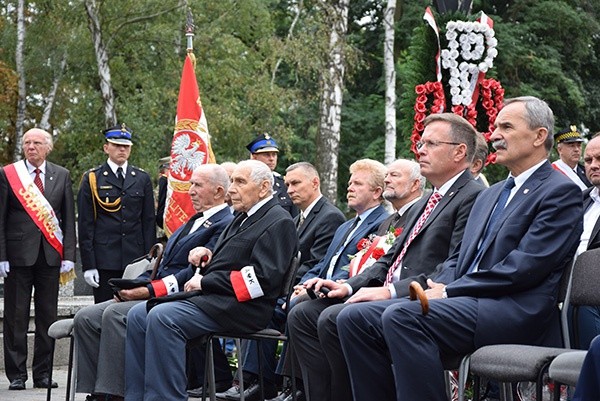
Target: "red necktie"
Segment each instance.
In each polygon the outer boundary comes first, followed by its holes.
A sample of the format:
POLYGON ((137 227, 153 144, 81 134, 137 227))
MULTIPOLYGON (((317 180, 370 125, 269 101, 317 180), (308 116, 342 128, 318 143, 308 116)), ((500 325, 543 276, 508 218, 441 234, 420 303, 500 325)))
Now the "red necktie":
POLYGON ((41 170, 37 168, 34 171, 36 175, 35 176, 34 180, 33 180, 35 185, 36 185, 42 194, 44 194, 44 189, 43 184, 40 177, 41 170))
POLYGON ((421 229, 431 213, 439 201, 443 196, 438 192, 434 192, 430 197, 426 206, 422 214, 417 221, 412 230, 409 236, 405 242, 403 247, 399 255, 389 269, 386 278, 385 285, 388 285, 392 282, 394 273, 400 264, 406 252, 408 247, 410 244, 418 234, 421 229))

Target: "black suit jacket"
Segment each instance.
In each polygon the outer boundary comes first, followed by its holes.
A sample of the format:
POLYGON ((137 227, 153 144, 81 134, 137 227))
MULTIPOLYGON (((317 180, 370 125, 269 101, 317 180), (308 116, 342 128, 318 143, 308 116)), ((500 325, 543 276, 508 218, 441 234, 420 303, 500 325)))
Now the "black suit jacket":
MULTIPOLYGON (((202 294, 189 298, 196 305, 228 330, 246 332, 253 331, 266 327, 271 318, 276 301, 280 294, 284 275, 290 265, 292 258, 298 253, 298 239, 296 228, 290 215, 279 204, 277 199, 272 198, 255 213, 248 218, 237 232, 233 233, 230 224, 220 237, 214 249, 212 258, 204 273, 202 281, 202 294), (235 282, 237 272, 247 266, 252 266, 259 286, 263 295, 247 300, 238 301, 239 287, 235 282)), ((184 283, 179 282, 181 289, 184 283)))
MULTIPOLYGON (((600 247, 600 219, 598 219, 595 224, 592 231, 588 244, 587 248, 588 250, 593 249, 600 247)), ((590 206, 591 206, 594 201, 591 199, 590 194, 595 187, 591 187, 583 192, 583 201, 584 221, 585 219, 585 213, 590 206)))
MULTIPOLYGON (((303 224, 298 230, 300 253, 301 251, 301 264, 296 277, 296 282, 300 281, 304 274, 320 261, 324 257, 338 227, 345 222, 345 217, 342 212, 328 201, 325 197, 321 197, 310 211, 303 224)), ((294 218, 294 223, 298 225, 299 215, 294 218)))
MULTIPOLYGON (((460 243, 468 216, 478 193, 484 188, 473 180, 468 170, 464 171, 444 195, 418 234, 409 246, 403 258, 400 280, 394 284, 396 292, 399 297, 408 295, 408 287, 411 281, 416 280, 426 289, 426 279, 434 273, 435 268, 451 255, 460 243)), ((423 197, 410 210, 404 230, 396 240, 390 250, 379 260, 360 274, 351 278, 347 282, 355 291, 364 286, 381 286, 384 282, 389 268, 393 263, 400 252, 411 232, 413 227, 423 212, 428 201, 429 197, 423 197)))
MULTIPOLYGON (((61 257, 47 241, 15 196, 9 185, 4 169, 0 169, 0 261, 9 261, 12 266, 31 266, 36 262, 41 241, 48 266, 59 266, 61 262, 61 257)), ((63 232, 63 260, 76 261, 76 248, 74 199, 69 170, 47 161, 44 185, 44 196, 48 201, 56 214, 63 232)))
POLYGON ((97 168, 88 171, 83 175, 77 199, 78 203, 78 229, 80 250, 83 270, 97 269, 112 270, 122 270, 133 260, 147 253, 156 240, 154 201, 152 184, 149 175, 141 169, 128 164, 125 180, 122 185, 108 165, 105 163, 97 168), (89 173, 95 171, 98 194, 101 200, 112 202, 121 196, 121 209, 115 212, 109 212, 100 207, 92 196, 89 180, 89 173), (96 216, 94 216, 94 205, 95 204, 96 216))

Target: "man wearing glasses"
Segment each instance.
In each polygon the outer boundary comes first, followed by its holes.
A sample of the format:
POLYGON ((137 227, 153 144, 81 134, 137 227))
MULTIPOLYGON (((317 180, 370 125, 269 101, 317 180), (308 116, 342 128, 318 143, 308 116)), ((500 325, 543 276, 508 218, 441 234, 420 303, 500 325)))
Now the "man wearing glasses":
POLYGON ((347 400, 352 398, 347 366, 342 353, 335 322, 338 314, 346 305, 342 301, 357 302, 371 301, 407 296, 410 281, 417 280, 427 289, 427 277, 432 274, 435 267, 449 256, 461 241, 466 221, 476 196, 484 188, 473 180, 469 170, 476 148, 476 131, 465 119, 450 113, 429 115, 425 120, 425 129, 421 140, 417 144, 421 174, 430 182, 434 190, 429 197, 425 196, 411 208, 404 229, 388 253, 363 273, 351 278, 342 284, 335 281, 316 278, 306 282, 305 286, 318 290, 325 286, 331 290, 326 298, 300 303, 290 310, 288 320, 291 342, 300 364, 305 387, 310 400, 347 400))

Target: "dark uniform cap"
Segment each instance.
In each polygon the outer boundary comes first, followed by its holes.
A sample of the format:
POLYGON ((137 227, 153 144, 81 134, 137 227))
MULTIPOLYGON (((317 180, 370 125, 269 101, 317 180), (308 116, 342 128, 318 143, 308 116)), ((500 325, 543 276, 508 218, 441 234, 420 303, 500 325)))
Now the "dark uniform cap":
POLYGON ((279 150, 276 142, 270 135, 265 133, 258 136, 245 147, 253 154, 257 153, 270 152, 279 152, 279 150))
POLYGON ((171 160, 171 157, 169 156, 165 156, 167 157, 160 158, 159 161, 159 168, 168 168, 170 164, 171 160))
POLYGON ((556 144, 562 143, 583 142, 584 139, 581 133, 577 131, 577 127, 575 125, 571 125, 568 129, 563 130, 559 132, 554 135, 554 139, 556 144))
POLYGON ((131 135, 131 131, 127 128, 125 124, 123 124, 112 127, 104 131, 103 132, 107 141, 116 144, 123 145, 127 145, 132 146, 131 135))

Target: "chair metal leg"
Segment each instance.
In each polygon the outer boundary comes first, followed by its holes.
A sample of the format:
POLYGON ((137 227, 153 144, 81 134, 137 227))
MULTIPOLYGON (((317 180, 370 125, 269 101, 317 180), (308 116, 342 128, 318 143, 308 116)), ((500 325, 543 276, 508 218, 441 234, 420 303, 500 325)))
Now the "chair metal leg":
POLYGON ((69 386, 67 390, 69 395, 69 401, 75 401, 75 392, 76 394, 75 386, 77 378, 77 370, 78 366, 76 357, 78 347, 74 337, 71 336, 70 351, 69 364, 68 379, 68 386, 69 386))
POLYGON ((470 355, 465 355, 467 356, 463 357, 459 366, 458 389, 458 401, 465 401, 465 393, 466 383, 468 379, 469 366, 470 362, 470 355))
POLYGON ((212 344, 213 340, 213 335, 207 335, 207 338, 205 354, 205 369, 203 381, 202 399, 205 400, 206 396, 207 389, 208 387, 210 401, 216 401, 216 392, 214 370, 214 364, 212 344))
POLYGON ((512 384, 510 383, 500 383, 500 394, 501 400, 508 401, 513 401, 513 393, 512 384))
POLYGON ((265 400, 264 393, 264 382, 262 360, 262 340, 256 340, 257 342, 258 361, 259 379, 260 400, 265 400))
POLYGON ((47 401, 51 401, 51 393, 52 389, 51 382, 52 384, 53 363, 54 353, 56 340, 52 338, 51 353, 50 351, 49 369, 48 378, 47 397, 47 401))
POLYGON ((245 401, 244 387, 243 372, 243 354, 241 346, 241 340, 238 338, 236 338, 235 341, 238 357, 238 378, 240 389, 240 401, 245 401))

